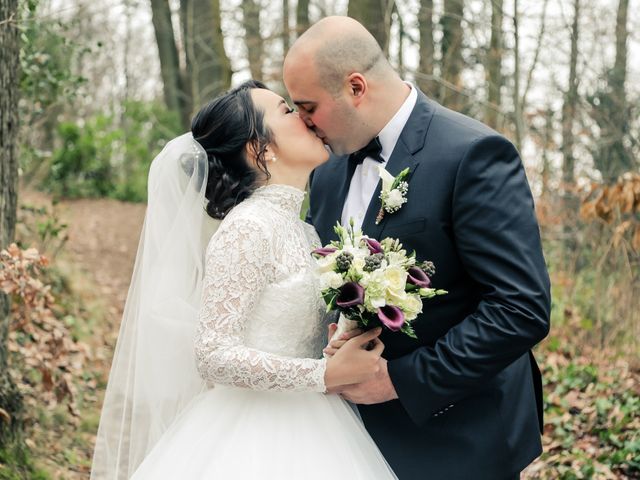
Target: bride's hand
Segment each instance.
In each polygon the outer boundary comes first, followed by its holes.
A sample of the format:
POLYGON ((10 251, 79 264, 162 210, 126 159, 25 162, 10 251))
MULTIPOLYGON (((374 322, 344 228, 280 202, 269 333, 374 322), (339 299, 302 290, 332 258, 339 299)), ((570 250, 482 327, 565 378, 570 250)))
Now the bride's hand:
POLYGON ((336 339, 332 341, 332 339, 338 327, 338 323, 331 323, 328 327, 328 342, 327 346, 323 349, 323 353, 326 358, 333 356, 337 351, 340 348, 350 339, 362 334, 364 332, 360 329, 356 329, 346 332, 341 335, 336 339))
POLYGON ((329 391, 340 386, 363 382, 375 376, 380 370, 379 360, 384 349, 384 345, 378 338, 381 332, 381 328, 376 328, 346 341, 327 362, 325 374, 325 385, 329 391))

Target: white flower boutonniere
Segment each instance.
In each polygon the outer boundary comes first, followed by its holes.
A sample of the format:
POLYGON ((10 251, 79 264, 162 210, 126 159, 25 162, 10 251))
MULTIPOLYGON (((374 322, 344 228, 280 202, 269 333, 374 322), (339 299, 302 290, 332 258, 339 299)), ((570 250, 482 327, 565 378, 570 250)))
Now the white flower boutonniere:
POLYGON ((382 187, 380 195, 381 207, 376 218, 375 224, 379 224, 383 218, 385 213, 393 213, 399 210, 403 204, 407 202, 406 195, 408 191, 408 184, 405 180, 410 170, 409 168, 405 168, 394 178, 383 166, 379 166, 379 175, 382 181, 382 187))

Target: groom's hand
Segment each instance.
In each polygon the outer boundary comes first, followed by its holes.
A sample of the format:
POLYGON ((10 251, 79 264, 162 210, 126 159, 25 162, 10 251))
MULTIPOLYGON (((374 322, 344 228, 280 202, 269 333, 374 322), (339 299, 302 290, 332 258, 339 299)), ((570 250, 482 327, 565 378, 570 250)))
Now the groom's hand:
POLYGON ((389 376, 387 366, 387 362, 384 358, 380 358, 380 372, 371 379, 362 383, 347 386, 343 387, 341 394, 346 399, 353 403, 360 404, 375 404, 382 403, 399 398, 389 376))

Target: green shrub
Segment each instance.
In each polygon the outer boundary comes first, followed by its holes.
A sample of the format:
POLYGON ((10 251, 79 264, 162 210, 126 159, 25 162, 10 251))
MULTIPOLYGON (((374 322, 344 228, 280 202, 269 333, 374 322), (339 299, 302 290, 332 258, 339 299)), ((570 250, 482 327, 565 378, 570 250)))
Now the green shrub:
POLYGON ((43 184, 45 189, 56 196, 68 198, 91 197, 110 197, 122 200, 141 202, 146 200, 147 178, 150 163, 168 140, 178 135, 180 130, 178 117, 159 104, 144 102, 128 102, 123 105, 123 114, 119 120, 115 116, 100 114, 82 123, 63 122, 58 126, 58 134, 61 146, 54 151, 51 161, 49 174, 43 184))

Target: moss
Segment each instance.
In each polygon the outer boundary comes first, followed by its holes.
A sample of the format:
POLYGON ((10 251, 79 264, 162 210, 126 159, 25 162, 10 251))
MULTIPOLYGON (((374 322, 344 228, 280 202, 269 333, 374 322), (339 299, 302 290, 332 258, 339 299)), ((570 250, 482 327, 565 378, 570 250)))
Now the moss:
POLYGON ((50 476, 46 473, 34 467, 28 448, 21 439, 15 438, 0 445, 0 480, 49 480, 50 476))

